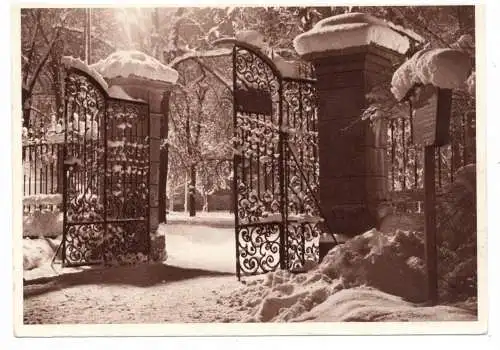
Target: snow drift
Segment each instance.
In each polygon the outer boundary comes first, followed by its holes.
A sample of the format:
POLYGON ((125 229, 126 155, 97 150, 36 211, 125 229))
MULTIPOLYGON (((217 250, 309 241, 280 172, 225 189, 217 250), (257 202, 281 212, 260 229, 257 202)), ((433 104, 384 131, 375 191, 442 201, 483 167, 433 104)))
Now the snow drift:
POLYGON ((32 270, 50 262, 58 247, 61 241, 61 237, 53 239, 47 238, 39 238, 33 239, 25 238, 23 241, 23 270, 32 270))
POLYGON ((476 316, 475 311, 452 306, 421 307, 413 302, 425 300, 425 284, 424 267, 421 256, 423 248, 421 240, 415 233, 398 231, 388 236, 373 229, 331 250, 320 265, 306 274, 295 274, 281 270, 267 274, 263 277, 250 279, 246 286, 220 298, 219 303, 228 305, 247 315, 240 321, 245 322, 357 321, 417 321, 474 320, 476 316))
POLYGON ((430 307, 423 307, 412 304, 405 301, 399 297, 391 295, 369 287, 357 287, 342 290, 330 296, 322 303, 316 307, 293 320, 295 322, 305 322, 309 321, 324 322, 330 322, 334 321, 345 322, 381 322, 385 321, 394 322, 439 321, 471 321, 476 319, 475 313, 468 309, 453 306, 441 305, 430 307))
POLYGON ((23 215, 23 236, 34 237, 43 237, 41 236, 53 237, 62 234, 63 228, 63 216, 62 212, 58 211, 46 210, 36 210, 35 212, 23 215))
POLYGON ((225 302, 236 305, 241 305, 248 308, 248 317, 243 321, 252 322, 283 321, 291 321, 326 301, 329 297, 344 289, 368 285, 377 288, 383 292, 404 296, 407 299, 421 301, 426 297, 422 292, 425 279, 421 257, 423 247, 411 232, 398 231, 392 235, 385 235, 375 230, 371 230, 348 241, 344 244, 334 247, 326 256, 321 264, 306 274, 293 274, 287 271, 277 271, 266 275, 264 279, 250 281, 247 287, 234 292, 226 298, 225 302))

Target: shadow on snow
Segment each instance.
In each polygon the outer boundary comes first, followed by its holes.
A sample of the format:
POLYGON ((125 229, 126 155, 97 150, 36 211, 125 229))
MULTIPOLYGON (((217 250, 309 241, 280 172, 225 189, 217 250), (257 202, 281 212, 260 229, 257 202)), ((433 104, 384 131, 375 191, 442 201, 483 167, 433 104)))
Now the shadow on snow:
POLYGON ((227 276, 235 275, 233 273, 213 271, 200 269, 176 267, 158 263, 159 264, 147 264, 132 266, 124 266, 84 270, 80 272, 70 273, 24 281, 23 286, 23 296, 26 297, 34 296, 74 286, 87 284, 118 285, 131 285, 139 287, 147 287, 159 284, 167 284, 173 282, 202 277, 227 276))

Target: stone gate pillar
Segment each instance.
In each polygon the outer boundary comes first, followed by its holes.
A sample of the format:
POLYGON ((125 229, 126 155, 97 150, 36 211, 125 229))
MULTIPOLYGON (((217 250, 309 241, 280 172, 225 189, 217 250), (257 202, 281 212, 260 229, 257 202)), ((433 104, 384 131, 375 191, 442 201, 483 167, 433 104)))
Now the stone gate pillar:
POLYGON ((376 226, 378 205, 387 195, 387 172, 385 164, 386 138, 386 129, 382 122, 372 126, 369 121, 361 121, 362 111, 368 106, 366 95, 376 84, 385 83, 388 89, 393 71, 391 63, 409 49, 409 42, 407 38, 393 30, 383 21, 368 15, 359 13, 350 13, 324 19, 316 24, 311 30, 296 37, 294 41, 295 49, 302 58, 312 62, 315 68, 317 81, 319 124, 320 202, 326 218, 335 232, 350 235, 356 235, 376 226))
POLYGON ((141 52, 133 51, 114 52, 107 58, 92 65, 107 81, 111 91, 116 86, 120 87, 126 94, 135 99, 139 99, 149 104, 150 130, 150 198, 149 202, 150 210, 149 214, 152 250, 151 255, 154 261, 161 261, 166 260, 165 237, 157 231, 160 222, 159 203, 159 183, 161 143, 161 139, 167 136, 160 133, 168 128, 163 124, 167 121, 164 115, 165 107, 168 103, 169 94, 177 80, 178 72, 153 58, 141 52))

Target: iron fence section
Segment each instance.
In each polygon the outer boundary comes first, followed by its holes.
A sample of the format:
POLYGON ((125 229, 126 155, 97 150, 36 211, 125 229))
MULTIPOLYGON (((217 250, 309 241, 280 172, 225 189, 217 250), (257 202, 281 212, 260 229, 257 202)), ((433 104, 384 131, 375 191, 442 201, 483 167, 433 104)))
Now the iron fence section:
MULTIPOLYGON (((421 211, 423 207, 423 147, 412 143, 412 126, 409 118, 398 118, 389 121, 387 129, 387 153, 389 190, 393 204, 403 211, 421 211)), ((462 113, 454 113, 451 119, 450 126, 450 143, 445 146, 435 148, 436 173, 435 180, 438 193, 453 182, 456 171, 462 167, 475 162, 476 145, 475 140, 475 118, 471 118, 462 113)))
POLYGON ((23 212, 27 213, 42 209, 54 211, 58 208, 58 204, 46 203, 42 200, 35 200, 38 198, 42 199, 43 195, 47 195, 62 194, 62 180, 63 170, 62 166, 63 160, 63 144, 47 143, 37 143, 23 144, 22 149, 23 181, 23 196, 27 199, 23 205, 23 212))

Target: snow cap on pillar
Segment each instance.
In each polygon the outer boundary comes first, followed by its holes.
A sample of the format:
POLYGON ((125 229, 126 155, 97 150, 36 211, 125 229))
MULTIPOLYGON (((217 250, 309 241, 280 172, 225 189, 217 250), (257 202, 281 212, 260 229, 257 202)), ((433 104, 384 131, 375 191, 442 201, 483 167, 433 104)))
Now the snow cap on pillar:
POLYGON ((149 103, 150 112, 157 113, 162 113, 162 103, 163 93, 170 90, 176 83, 178 79, 178 72, 174 69, 161 63, 160 61, 142 52, 134 50, 135 51, 118 51, 110 55, 106 58, 90 66, 107 80, 109 86, 114 87, 118 87, 130 96, 136 99, 140 99, 149 103))
POLYGON ((110 80, 117 78, 140 78, 152 81, 160 82, 174 85, 178 79, 178 72, 172 68, 165 65, 156 59, 142 52, 133 50, 135 51, 118 51, 90 66, 101 74, 105 79, 110 80))
POLYGON ((310 30, 297 36, 294 40, 294 47, 297 52, 301 56, 343 49, 351 47, 356 47, 374 44, 384 47, 399 53, 404 54, 410 47, 409 38, 397 32, 404 32, 419 41, 420 38, 414 33, 408 33, 402 28, 398 28, 393 24, 364 13, 348 13, 327 18, 320 21, 310 30))

